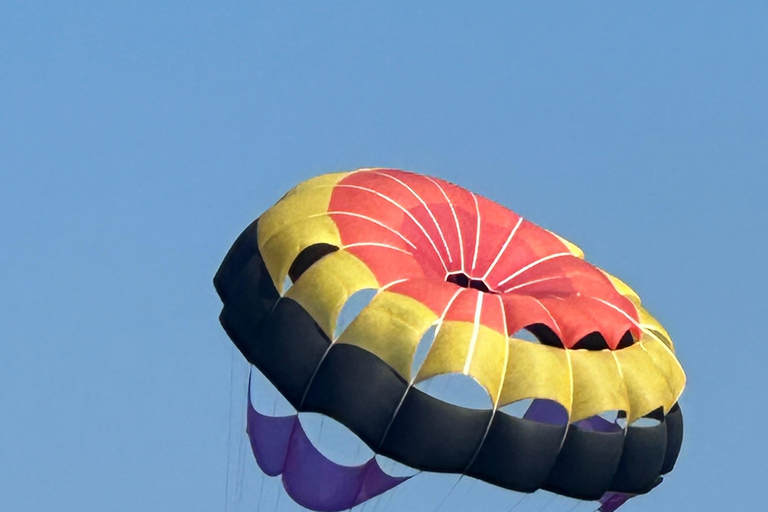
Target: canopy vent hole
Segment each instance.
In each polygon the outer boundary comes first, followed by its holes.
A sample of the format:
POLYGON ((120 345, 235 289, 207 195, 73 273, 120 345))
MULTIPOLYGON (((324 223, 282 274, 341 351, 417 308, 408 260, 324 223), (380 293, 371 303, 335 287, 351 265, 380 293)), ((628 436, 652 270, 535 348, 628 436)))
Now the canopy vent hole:
POLYGON ((532 324, 525 327, 526 330, 533 334, 538 341, 541 344, 558 348, 564 348, 563 343, 557 335, 551 328, 544 324, 532 324))
POLYGON ((659 407, 659 408, 637 419, 629 425, 632 427, 637 428, 646 428, 655 427, 659 425, 664 419, 663 408, 659 407))
POLYGON ((455 284, 461 287, 475 289, 485 293, 499 294, 498 292, 492 291, 483 280, 474 279, 469 277, 465 272, 461 272, 449 274, 446 278, 446 282, 455 284))
POLYGON ((338 464, 346 466, 357 466, 365 463, 373 457, 374 453, 362 440, 343 424, 332 418, 319 413, 307 412, 300 412, 298 416, 302 427, 307 437, 314 447, 328 459, 338 464))
POLYGON ((376 454, 375 457, 376 461, 381 469, 390 476, 395 477, 410 477, 419 473, 421 471, 396 461, 395 460, 380 454, 376 454))
POLYGON ((581 430, 596 432, 617 432, 625 429, 627 425, 625 411, 615 410, 607 410, 595 415, 573 423, 577 427, 581 430))
POLYGON ((291 265, 288 275, 294 284, 301 276, 305 272, 315 263, 323 257, 339 250, 337 246, 325 243, 318 243, 306 247, 300 252, 291 265))
POLYGON ((522 399, 504 406, 499 409, 500 412, 514 417, 546 424, 563 426, 568 424, 568 412, 562 405, 555 401, 546 399, 522 399))
POLYGON ((516 332, 510 336, 510 337, 533 343, 539 344, 540 340, 530 331, 526 329, 521 329, 516 332))
POLYGON ((270 381, 267 377, 254 367, 251 367, 250 384, 250 396, 251 404, 256 411, 264 415, 275 417, 291 416, 298 412, 296 410, 270 381))
POLYGON ((334 339, 337 339, 343 332, 371 302, 379 291, 375 289, 363 289, 352 294, 347 300, 340 312, 334 332, 334 339))
POLYGON ((437 331, 437 325, 432 325, 425 331, 420 340, 414 355, 411 368, 411 379, 415 378, 419 370, 426 359, 434 341, 437 331))
POLYGON ((471 377, 460 373, 449 373, 434 376, 416 384, 416 388, 434 398, 453 405, 470 409, 483 410, 489 410, 493 408, 493 403, 486 389, 471 377))

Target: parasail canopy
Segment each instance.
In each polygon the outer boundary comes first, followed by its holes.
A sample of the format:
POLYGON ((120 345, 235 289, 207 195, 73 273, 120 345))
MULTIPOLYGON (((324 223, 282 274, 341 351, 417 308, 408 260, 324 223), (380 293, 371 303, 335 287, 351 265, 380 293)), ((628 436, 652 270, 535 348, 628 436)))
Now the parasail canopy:
MULTIPOLYGON (((321 413, 341 422, 374 451, 418 470, 461 473, 516 491, 531 492, 541 488, 578 499, 603 500, 605 510, 629 496, 649 492, 674 465, 682 443, 682 416, 677 403, 686 381, 667 331, 645 310, 637 294, 619 279, 585 261, 582 251, 573 244, 489 200, 443 180, 392 169, 363 169, 352 172, 324 175, 299 184, 244 231, 228 253, 213 282, 223 302, 221 324, 247 360, 258 368, 297 410, 321 413), (466 407, 428 394, 421 385, 444 375, 463 375, 473 380, 488 397, 486 408, 466 407), (367 293, 369 300, 349 323, 340 322, 341 311, 357 296, 367 293), (526 400, 529 405, 523 414, 509 414, 510 407, 526 400)), ((344 510, 400 484, 406 478, 389 475, 373 460, 356 467, 335 466, 314 448, 294 416, 270 417, 249 407, 248 429, 255 458, 266 475, 282 475, 284 487, 295 501, 312 510, 344 510)))

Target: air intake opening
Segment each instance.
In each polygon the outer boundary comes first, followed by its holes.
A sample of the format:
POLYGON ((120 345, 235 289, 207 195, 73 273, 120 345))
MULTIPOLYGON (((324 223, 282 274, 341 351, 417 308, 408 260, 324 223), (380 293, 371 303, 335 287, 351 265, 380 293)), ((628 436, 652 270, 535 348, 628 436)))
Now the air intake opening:
POLYGON ((484 281, 470 278, 467 274, 463 272, 449 274, 446 278, 446 282, 452 283, 465 288, 471 288, 486 293, 498 294, 499 293, 491 290, 484 281))

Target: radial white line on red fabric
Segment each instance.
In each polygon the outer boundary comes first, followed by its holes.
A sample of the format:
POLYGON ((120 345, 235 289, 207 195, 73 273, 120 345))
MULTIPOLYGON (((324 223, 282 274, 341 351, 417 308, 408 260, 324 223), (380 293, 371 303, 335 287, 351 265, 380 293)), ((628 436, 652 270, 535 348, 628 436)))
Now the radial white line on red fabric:
POLYGON ((617 306, 609 302, 604 300, 597 297, 590 296, 589 298, 593 299, 606 305, 622 314, 625 317, 634 325, 639 328, 641 328, 637 320, 633 318, 627 313, 623 310, 617 306))
POLYGON ((558 332, 561 333, 562 331, 559 325, 554 317, 548 309, 540 300, 535 297, 530 297, 534 300, 541 306, 550 318, 555 326, 558 332))
POLYGON ((447 272, 447 267, 443 258, 436 245, 425 229, 413 215, 408 210, 391 198, 375 190, 355 185, 338 184, 336 188, 348 188, 360 190, 371 193, 383 199, 396 206, 407 215, 410 219, 421 231, 428 240, 440 261, 445 271, 447 272))
POLYGON ((387 174, 376 172, 374 174, 391 179, 403 186, 423 205, 436 228, 440 236, 447 254, 449 262, 452 262, 452 256, 448 245, 442 230, 433 213, 427 204, 420 195, 407 184, 401 180, 393 176, 387 174))
POLYGON ((378 220, 358 213, 342 211, 329 211, 329 212, 309 216, 309 218, 327 215, 344 215, 362 219, 373 223, 386 229, 396 235, 413 248, 416 249, 416 245, 398 231, 378 220))
POLYGON ((398 284, 409 281, 411 279, 407 278, 403 278, 405 279, 398 279, 384 285, 379 288, 379 293, 386 290, 391 287, 398 284))
POLYGON ((508 277, 499 282, 498 286, 500 286, 511 280, 521 274, 540 264, 552 259, 560 257, 568 256, 572 256, 572 254, 568 252, 562 253, 556 253, 539 259, 525 266, 508 277))
POLYGON ((565 276, 555 276, 553 277, 548 277, 527 282, 520 284, 504 290, 502 291, 505 293, 519 289, 528 286, 536 284, 543 282, 554 280, 565 279, 569 278, 565 276))
POLYGON ((455 222, 460 253, 461 270, 465 271, 465 259, 462 234, 457 214, 454 207, 453 202, 449 198, 447 194, 440 184, 430 177, 425 176, 425 178, 434 184, 438 188, 448 204, 455 222))
POLYGON ((478 202, 477 197, 474 193, 470 192, 474 202, 476 211, 476 217, 477 221, 476 226, 476 236, 474 252, 472 266, 472 271, 474 271, 476 266, 477 260, 480 244, 480 239, 481 221, 478 202))
POLYGON ((481 313, 484 293, 478 292, 478 300, 474 320, 473 331, 463 371, 464 374, 468 376, 472 358, 475 350, 477 340, 479 333, 481 313))
POLYGON ((369 246, 385 248, 397 251, 412 256, 414 255, 411 252, 391 245, 381 243, 371 242, 361 242, 357 243, 349 244, 341 248, 346 249, 353 247, 369 246))
POLYGON ((505 251, 523 221, 521 216, 518 221, 513 228, 505 242, 495 258, 484 275, 483 274, 482 280, 485 280, 490 274, 499 261, 502 255, 505 251))

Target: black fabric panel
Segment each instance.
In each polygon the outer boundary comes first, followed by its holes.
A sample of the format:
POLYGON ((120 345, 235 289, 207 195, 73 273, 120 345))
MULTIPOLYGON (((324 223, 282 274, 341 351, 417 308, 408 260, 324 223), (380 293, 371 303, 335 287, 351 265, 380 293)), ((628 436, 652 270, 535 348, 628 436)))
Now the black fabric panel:
POLYGON ((543 484, 556 461, 566 430, 566 426, 546 424, 514 417, 497 411, 477 457, 468 472, 469 475, 503 487, 523 492, 533 492, 543 484))
MULTIPOLYGON (((272 310, 255 330, 231 336, 248 361, 255 365, 275 386, 294 407, 298 408, 306 388, 328 347, 330 342, 311 316, 296 301, 284 297, 278 301, 272 310)), ((228 318, 226 305, 221 317, 228 318)))
POLYGON ((556 493, 580 499, 597 500, 609 489, 621 457, 624 438, 624 432, 598 432, 582 430, 571 424, 554 467, 543 488, 556 493))
POLYGON ((661 470, 661 474, 665 474, 669 472, 673 469, 679 454, 682 445, 683 437, 683 419, 682 412, 678 404, 675 404, 670 410, 665 419, 667 434, 667 447, 663 464, 661 470))
POLYGON ((254 256, 239 274, 237 279, 233 283, 225 285, 226 294, 227 298, 224 303, 224 307, 220 316, 220 321, 234 343, 247 358, 246 347, 248 339, 253 339, 258 333, 260 324, 273 308, 279 299, 279 294, 275 289, 260 257, 254 256))
POLYGON ((256 219, 241 233, 229 250, 222 263, 216 273, 213 280, 215 288, 223 301, 226 301, 229 289, 239 273, 253 256, 259 254, 257 236, 258 219, 256 219))
POLYGON ((415 388, 410 388, 383 442, 380 450, 382 454, 416 468, 429 471, 450 472, 464 472, 478 448, 491 420, 492 411, 470 409, 450 404, 430 396, 415 388))
POLYGON ((256 237, 257 221, 255 221, 240 236, 228 253, 214 278, 214 284, 224 304, 224 309, 220 317, 221 323, 240 350, 245 354, 243 345, 246 338, 255 336, 259 324, 271 310, 279 298, 279 294, 275 288, 258 249, 256 237))
POLYGON ((655 483, 659 477, 667 446, 667 426, 663 423, 650 427, 627 427, 623 451, 617 470, 609 490, 637 494, 643 494, 653 488, 655 483))
POLYGON ((405 380, 377 356, 359 347, 345 344, 337 344, 332 347, 321 364, 307 392, 302 410, 323 413, 336 419, 349 428, 373 449, 377 450, 380 442, 407 388, 405 380))

